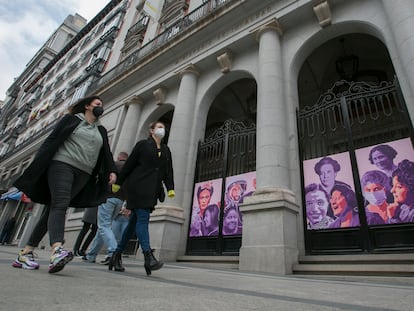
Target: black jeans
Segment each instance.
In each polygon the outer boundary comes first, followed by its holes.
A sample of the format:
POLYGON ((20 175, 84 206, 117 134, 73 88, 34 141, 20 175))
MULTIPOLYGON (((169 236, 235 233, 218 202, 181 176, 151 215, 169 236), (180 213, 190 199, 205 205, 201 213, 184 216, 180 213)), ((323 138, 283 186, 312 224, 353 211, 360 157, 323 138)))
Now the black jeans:
POLYGON ((90 176, 89 174, 70 165, 59 161, 52 161, 52 162, 48 170, 48 182, 51 195, 51 202, 42 215, 38 223, 35 227, 27 245, 37 247, 47 231, 49 231, 50 246, 57 242, 64 243, 64 233, 66 213, 68 207, 69 207, 71 199, 75 197, 86 184, 90 176))
POLYGON ((73 248, 74 251, 80 251, 85 252, 94 238, 97 232, 98 226, 95 224, 84 222, 81 231, 80 231, 76 241, 73 248), (83 241, 86 235, 87 235, 85 241, 83 241), (90 233, 88 234, 89 229, 90 233))

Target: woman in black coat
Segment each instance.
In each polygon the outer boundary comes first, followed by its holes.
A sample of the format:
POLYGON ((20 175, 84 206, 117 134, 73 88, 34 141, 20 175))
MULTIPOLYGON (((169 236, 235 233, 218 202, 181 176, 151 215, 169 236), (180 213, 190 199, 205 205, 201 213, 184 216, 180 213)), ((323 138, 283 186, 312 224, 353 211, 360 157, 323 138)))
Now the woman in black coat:
POLYGON ((52 132, 46 139, 39 149, 34 159, 22 176, 15 181, 14 186, 26 194, 32 201, 48 205, 33 231, 27 245, 19 253, 12 265, 17 268, 38 269, 40 265, 34 260, 33 251, 48 230, 52 254, 49 267, 49 273, 59 272, 73 257, 73 253, 63 249, 66 210, 69 206, 78 208, 96 206, 105 201, 108 185, 116 181, 116 169, 110 149, 106 129, 99 124, 98 117, 103 114, 102 101, 98 96, 93 96, 82 99, 77 103, 69 108, 69 112, 59 121, 52 132))
MULTIPOLYGON (((125 163, 119 174, 117 183, 126 191, 126 196, 127 208, 131 210, 131 214, 130 219, 136 220, 135 231, 143 252, 145 260, 144 265, 147 275, 151 275, 151 270, 157 270, 161 268, 163 263, 156 260, 152 253, 148 229, 149 223, 150 213, 154 210, 157 200, 164 201, 165 195, 162 182, 168 191, 168 197, 174 197, 174 186, 172 160, 170 150, 166 144, 162 143, 162 140, 165 135, 165 125, 161 122, 154 122, 150 124, 150 133, 149 138, 138 142, 133 149, 129 157, 125 163)), ((114 266, 116 271, 125 271, 121 264, 121 252, 118 247, 112 257, 109 268, 111 271, 114 266)), ((132 225, 131 220, 128 226, 132 225)))

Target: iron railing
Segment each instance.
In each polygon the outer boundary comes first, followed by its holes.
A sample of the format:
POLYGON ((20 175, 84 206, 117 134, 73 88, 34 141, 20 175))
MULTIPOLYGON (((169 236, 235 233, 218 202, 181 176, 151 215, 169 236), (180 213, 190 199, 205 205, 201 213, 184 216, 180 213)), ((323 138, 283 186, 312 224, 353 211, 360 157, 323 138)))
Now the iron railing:
POLYGON ((118 65, 91 84, 88 90, 89 94, 94 91, 120 76, 137 65, 142 58, 155 50, 160 48, 168 42, 169 42, 177 35, 187 29, 190 28, 193 23, 201 19, 222 7, 233 0, 209 0, 175 23, 166 29, 156 37, 128 56, 120 63, 118 65))

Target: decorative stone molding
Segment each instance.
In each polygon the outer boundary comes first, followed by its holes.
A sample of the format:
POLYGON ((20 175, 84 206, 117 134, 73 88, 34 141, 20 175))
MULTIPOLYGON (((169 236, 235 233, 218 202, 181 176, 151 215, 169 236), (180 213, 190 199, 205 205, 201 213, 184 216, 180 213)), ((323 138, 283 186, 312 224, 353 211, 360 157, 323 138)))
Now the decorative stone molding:
POLYGON ((329 4, 327 0, 326 0, 316 4, 313 8, 314 12, 318 20, 321 27, 325 27, 331 25, 332 20, 332 16, 329 4))
POLYGON ((201 75, 199 70, 195 65, 191 64, 189 65, 188 65, 182 69, 178 71, 178 75, 179 74, 181 78, 183 74, 190 73, 195 74, 197 76, 201 75))
POLYGON ((164 103, 167 92, 167 88, 160 86, 160 87, 154 90, 153 93, 157 105, 162 105, 164 103))
POLYGON ((217 56, 217 61, 221 69, 222 74, 223 73, 227 73, 231 70, 233 59, 233 55, 231 51, 230 50, 226 50, 221 54, 217 56))
POLYGON ((140 96, 136 95, 131 96, 133 97, 128 98, 124 104, 127 108, 128 107, 132 104, 142 104, 144 103, 143 99, 140 96))
POLYGON ((281 25, 277 19, 275 18, 273 18, 273 19, 266 23, 253 30, 252 32, 255 33, 255 37, 258 42, 262 33, 269 30, 276 31, 279 35, 279 36, 283 35, 283 30, 281 25))

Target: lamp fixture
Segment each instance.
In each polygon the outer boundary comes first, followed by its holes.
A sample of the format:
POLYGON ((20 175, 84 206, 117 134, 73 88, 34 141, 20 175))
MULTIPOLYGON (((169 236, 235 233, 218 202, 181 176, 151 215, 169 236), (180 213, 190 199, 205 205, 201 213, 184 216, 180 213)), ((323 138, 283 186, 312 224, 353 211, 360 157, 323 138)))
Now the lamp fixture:
POLYGON ((342 45, 343 51, 343 56, 339 57, 336 61, 336 71, 341 78, 346 80, 348 81, 352 81, 355 77, 358 71, 359 67, 359 57, 353 54, 348 54, 346 53, 345 44, 345 40, 343 37, 340 41, 342 45))

